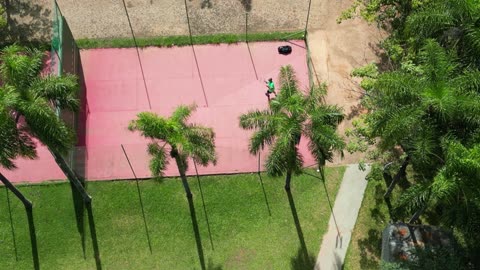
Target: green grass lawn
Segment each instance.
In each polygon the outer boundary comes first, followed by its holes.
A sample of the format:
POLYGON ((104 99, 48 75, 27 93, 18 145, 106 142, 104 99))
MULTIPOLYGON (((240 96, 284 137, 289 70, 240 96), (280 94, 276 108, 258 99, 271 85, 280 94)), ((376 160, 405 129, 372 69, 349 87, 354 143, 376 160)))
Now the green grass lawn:
MULTIPOLYGON (((194 45, 215 44, 233 44, 246 41, 246 36, 243 34, 218 34, 193 36, 192 41, 189 36, 169 36, 136 38, 137 44, 140 47, 156 46, 157 47, 188 46, 193 42, 194 45)), ((127 38, 116 38, 94 39, 79 39, 75 41, 80 49, 107 48, 131 48, 136 46, 131 36, 127 38)), ((248 42, 273 41, 282 41, 299 39, 304 39, 304 31, 294 31, 292 32, 278 32, 256 33, 248 33, 248 42)))
POLYGON ((388 209, 383 199, 383 195, 386 191, 384 182, 381 180, 369 180, 362 203, 355 227, 352 233, 351 241, 347 253, 344 266, 344 270, 365 269, 379 269, 380 265, 381 247, 382 236, 381 233, 388 223, 389 218, 388 209))
MULTIPOLYGON (((294 178, 292 182, 292 202, 283 188, 283 179, 262 176, 271 212, 270 217, 257 173, 240 175, 201 177, 202 185, 211 233, 213 248, 211 244, 199 189, 195 178, 189 179, 194 195, 193 204, 199 238, 195 236, 189 204, 180 181, 172 179, 163 181, 149 180, 140 182, 146 219, 150 235, 153 254, 150 254, 135 181, 93 182, 88 183, 88 190, 93 197, 93 219, 84 211, 77 220, 71 189, 68 183, 23 186, 19 187, 34 203, 34 217, 38 246, 39 262, 42 269, 95 269, 97 262, 104 269, 201 269, 200 253, 207 269, 305 269, 306 259, 310 265, 318 253, 322 237, 326 230, 330 214, 324 190, 319 180, 305 175, 294 178), (303 237, 310 258, 304 259, 299 235, 303 237), (293 219, 291 202, 295 205, 298 223, 293 219), (100 256, 96 263, 94 252, 96 248, 100 256), (96 236, 92 238, 92 227, 96 236), (200 250, 197 241, 201 241, 200 250)), ((0 187, 0 247, 2 254, 0 269, 32 269, 31 245, 25 209, 10 192, 18 260, 16 262, 5 189, 0 187)), ((327 185, 333 201, 344 172, 344 167, 327 168, 327 185)))

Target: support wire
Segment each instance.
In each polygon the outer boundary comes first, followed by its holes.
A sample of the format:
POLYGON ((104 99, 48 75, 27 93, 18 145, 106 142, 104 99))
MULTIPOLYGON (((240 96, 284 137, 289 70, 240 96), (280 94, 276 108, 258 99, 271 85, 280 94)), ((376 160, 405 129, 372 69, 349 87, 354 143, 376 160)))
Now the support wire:
POLYGON ((132 26, 127 8, 125 2, 125 0, 122 0, 124 8, 128 21, 131 32, 136 49, 138 59, 142 75, 144 85, 150 111, 152 108, 148 90, 145 78, 143 67, 140 55, 138 46, 134 32, 132 26))

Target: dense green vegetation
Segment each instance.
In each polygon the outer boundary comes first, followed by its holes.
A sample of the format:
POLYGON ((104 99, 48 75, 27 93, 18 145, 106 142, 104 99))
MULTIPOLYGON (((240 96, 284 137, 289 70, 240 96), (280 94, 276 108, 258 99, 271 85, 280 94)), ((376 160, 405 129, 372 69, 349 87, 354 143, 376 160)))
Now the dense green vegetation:
MULTIPOLYGON (((394 1, 357 1, 355 6, 344 14, 344 18, 349 18, 354 10, 360 9, 363 17, 390 31, 390 35, 381 45, 385 52, 385 61, 379 66, 373 65, 357 70, 354 75, 367 78, 362 85, 366 91, 362 103, 370 112, 356 122, 357 129, 348 133, 355 138, 348 147, 351 151, 366 150, 368 145, 376 144, 377 148, 367 156, 385 166, 383 177, 377 177, 386 182, 388 214, 393 221, 420 222, 452 229, 464 252, 465 260, 461 268, 465 268, 468 263, 479 266, 480 238, 480 122, 480 4, 475 0, 399 1, 394 1), (391 197, 391 193, 399 193, 399 196, 391 197)), ((372 204, 367 201, 364 206, 371 208, 372 204)), ((383 224, 376 229, 383 229, 383 224)))
MULTIPOLYGON (((83 49, 102 48, 128 48, 135 47, 135 44, 132 38, 107 38, 103 39, 79 39, 76 41, 79 48, 83 49)), ((188 46, 192 44, 189 36, 166 36, 162 37, 156 37, 136 38, 138 47, 145 47, 152 46, 159 47, 188 46)), ((213 34, 209 35, 193 36, 192 40, 194 45, 211 44, 232 44, 247 41, 245 35, 231 34, 213 34)), ((271 41, 301 40, 304 39, 304 31, 299 31, 295 32, 282 32, 260 33, 248 33, 248 42, 271 41)))
MULTIPOLYGON (((297 177, 291 193, 291 202, 283 189, 283 179, 262 175, 268 206, 257 173, 240 175, 200 177, 213 244, 212 248, 198 183, 194 177, 189 179, 193 195, 194 217, 189 210, 189 204, 184 192, 180 179, 148 180, 139 182, 152 249, 150 253, 135 181, 88 182, 88 191, 93 197, 91 212, 93 219, 89 217, 89 211, 73 200, 71 186, 67 183, 21 186, 20 190, 34 201, 33 213, 38 241, 39 262, 42 269, 95 269, 94 248, 98 247, 99 261, 104 269, 201 269, 197 243, 191 219, 196 220, 206 269, 313 269, 312 265, 319 250, 321 239, 327 229, 330 212, 322 184, 318 179, 304 175, 297 177), (310 258, 306 263, 301 252, 301 241, 305 243, 310 258)), ((0 187, 0 247, 2 251, 0 269, 32 269, 31 247, 25 211, 20 202, 10 195, 18 261, 16 261, 5 189, 0 187)), ((344 171, 343 167, 326 169, 327 186, 330 196, 335 197, 344 171)))

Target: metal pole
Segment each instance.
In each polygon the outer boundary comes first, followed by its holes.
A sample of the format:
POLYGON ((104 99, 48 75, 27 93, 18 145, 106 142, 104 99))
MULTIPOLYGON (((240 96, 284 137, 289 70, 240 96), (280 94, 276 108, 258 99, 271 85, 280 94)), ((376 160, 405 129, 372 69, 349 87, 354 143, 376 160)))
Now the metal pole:
POLYGON ((186 13, 187 22, 188 26, 189 34, 192 50, 194 57, 201 85, 204 97, 205 103, 206 103, 206 107, 208 107, 208 102, 207 98, 203 81, 200 70, 197 57, 196 54, 193 42, 193 40, 190 22, 188 11, 187 0, 184 0, 185 9, 186 13))
POLYGON ((128 12, 125 2, 125 0, 122 0, 124 7, 125 12, 127 17, 131 32, 134 42, 136 48, 137 56, 138 58, 141 71, 145 89, 146 94, 149 106, 150 111, 152 108, 147 86, 144 73, 143 67, 140 55, 138 45, 136 40, 128 12))
POLYGON ((146 231, 148 244, 149 245, 149 249, 152 255, 152 250, 149 233, 145 215, 143 202, 140 190, 138 179, 129 159, 124 147, 122 143, 121 146, 121 147, 123 151, 129 165, 136 181, 137 191, 139 198, 140 203, 142 211, 142 214, 144 222, 144 226, 146 231))

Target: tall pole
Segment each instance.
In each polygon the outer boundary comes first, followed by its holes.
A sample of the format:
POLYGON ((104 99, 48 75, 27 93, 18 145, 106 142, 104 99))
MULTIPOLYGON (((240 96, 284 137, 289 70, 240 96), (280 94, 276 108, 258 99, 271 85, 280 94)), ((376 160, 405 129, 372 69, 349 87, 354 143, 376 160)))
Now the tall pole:
POLYGON ((128 20, 129 25, 133 39, 136 49, 138 59, 141 71, 145 89, 150 111, 152 108, 148 90, 145 78, 143 67, 140 55, 138 46, 134 32, 132 26, 127 8, 125 2, 125 0, 122 0, 124 7, 125 12, 128 20))
POLYGON ((184 0, 185 9, 186 13, 187 22, 188 26, 189 34, 191 46, 195 61, 202 89, 206 106, 207 108, 208 106, 208 102, 202 77, 199 66, 197 56, 196 57, 196 52, 194 47, 192 34, 189 16, 188 11, 187 0, 184 0))
POLYGON ((136 181, 137 191, 139 197, 140 205, 142 210, 142 214, 144 222, 144 225, 147 237, 148 244, 151 255, 152 253, 152 248, 150 240, 149 232, 147 224, 145 215, 143 202, 137 177, 135 172, 123 145, 122 143, 121 147, 123 151, 131 170, 134 177, 136 181))

